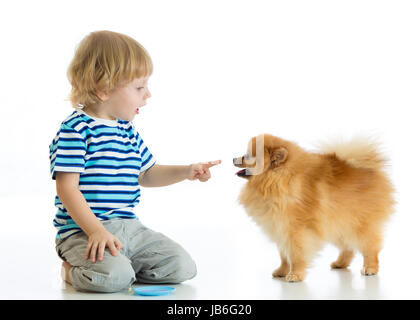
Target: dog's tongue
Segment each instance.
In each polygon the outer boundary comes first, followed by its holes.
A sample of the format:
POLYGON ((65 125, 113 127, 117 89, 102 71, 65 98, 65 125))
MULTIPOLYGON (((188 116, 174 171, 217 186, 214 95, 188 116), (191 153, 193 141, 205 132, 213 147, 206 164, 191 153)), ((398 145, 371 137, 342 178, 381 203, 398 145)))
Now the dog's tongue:
POLYGON ((246 169, 242 169, 240 170, 235 174, 239 176, 240 175, 245 175, 245 173, 246 169))

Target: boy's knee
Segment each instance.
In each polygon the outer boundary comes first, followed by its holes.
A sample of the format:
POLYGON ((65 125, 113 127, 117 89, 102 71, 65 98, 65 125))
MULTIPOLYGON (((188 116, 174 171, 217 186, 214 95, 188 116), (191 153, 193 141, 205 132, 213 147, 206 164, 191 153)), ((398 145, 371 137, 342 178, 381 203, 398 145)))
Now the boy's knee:
POLYGON ((117 292, 130 287, 135 280, 135 273, 128 258, 121 254, 117 256, 111 256, 111 255, 104 257, 103 261, 93 263, 88 266, 90 267, 80 267, 72 268, 71 277, 73 287, 78 290, 96 292, 117 292))
POLYGON ((165 264, 153 269, 147 270, 142 274, 142 280, 146 280, 147 282, 158 283, 168 283, 175 284, 183 282, 191 279, 195 277, 197 273, 196 263, 187 255, 175 255, 169 258, 168 257, 165 264))
POLYGON ((189 257, 178 257, 176 258, 175 259, 175 271, 173 275, 174 280, 176 283, 180 283, 191 279, 195 277, 197 273, 197 270, 195 262, 189 257))

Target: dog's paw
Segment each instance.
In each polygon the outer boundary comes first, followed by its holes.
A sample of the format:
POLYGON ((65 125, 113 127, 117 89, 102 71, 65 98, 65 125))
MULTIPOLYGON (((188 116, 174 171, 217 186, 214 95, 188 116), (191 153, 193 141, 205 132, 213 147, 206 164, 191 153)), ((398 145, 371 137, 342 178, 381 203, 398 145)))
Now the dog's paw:
POLYGON ((273 271, 272 276, 275 277, 285 277, 288 273, 289 271, 285 268, 281 266, 280 267, 273 271))
POLYGON ((299 282, 304 280, 304 275, 296 273, 289 272, 286 276, 285 280, 288 282, 299 282))
POLYGON ((332 265, 330 265, 332 269, 341 269, 346 268, 350 265, 349 264, 345 264, 341 262, 336 261, 332 263, 330 264, 332 265))
POLYGON ((361 269, 361 274, 364 275, 368 276, 372 275, 376 275, 378 272, 378 267, 363 267, 362 271, 361 269))

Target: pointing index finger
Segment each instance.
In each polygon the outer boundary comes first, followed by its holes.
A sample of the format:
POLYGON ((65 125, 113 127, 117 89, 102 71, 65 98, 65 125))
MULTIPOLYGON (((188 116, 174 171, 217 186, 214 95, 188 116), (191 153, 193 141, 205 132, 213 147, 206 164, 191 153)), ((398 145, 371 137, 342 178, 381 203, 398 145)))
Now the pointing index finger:
POLYGON ((209 168, 216 165, 220 164, 222 162, 221 160, 217 160, 215 161, 211 161, 205 164, 207 167, 208 168, 209 168))

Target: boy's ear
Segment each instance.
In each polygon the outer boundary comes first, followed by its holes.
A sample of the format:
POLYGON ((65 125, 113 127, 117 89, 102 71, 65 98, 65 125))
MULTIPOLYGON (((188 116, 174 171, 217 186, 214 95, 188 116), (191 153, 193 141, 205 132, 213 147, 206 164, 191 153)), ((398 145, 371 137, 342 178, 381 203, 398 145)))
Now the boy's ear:
POLYGON ((109 99, 109 94, 106 92, 100 91, 96 89, 95 92, 96 96, 102 101, 104 102, 105 101, 109 99))
POLYGON ((285 162, 287 158, 288 154, 288 150, 282 147, 280 148, 274 149, 271 153, 270 157, 271 163, 271 165, 275 167, 280 165, 280 164, 285 162))

